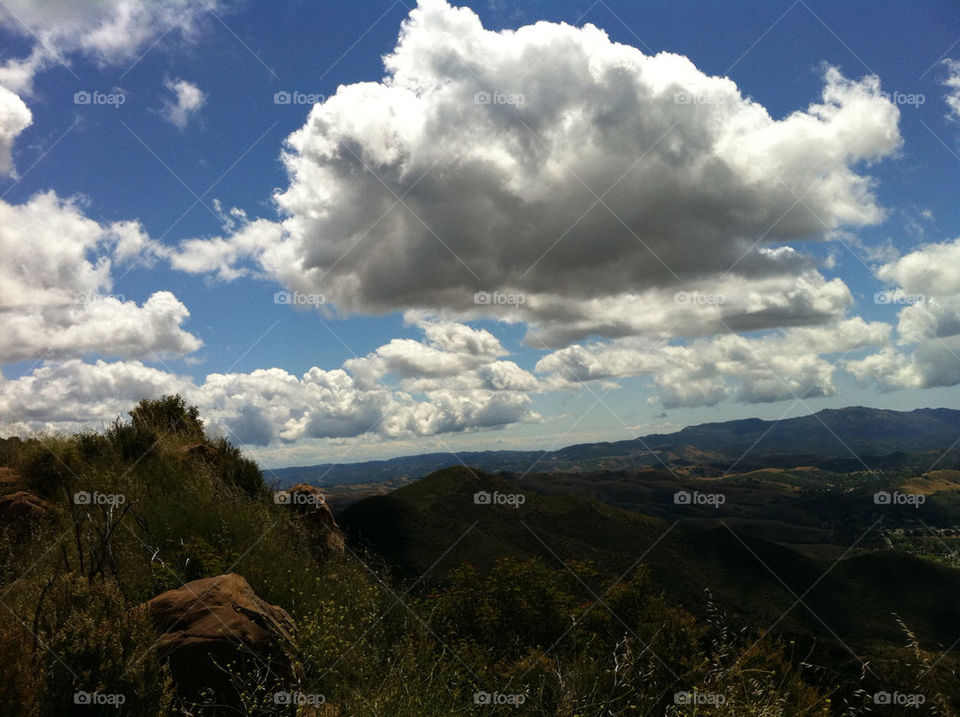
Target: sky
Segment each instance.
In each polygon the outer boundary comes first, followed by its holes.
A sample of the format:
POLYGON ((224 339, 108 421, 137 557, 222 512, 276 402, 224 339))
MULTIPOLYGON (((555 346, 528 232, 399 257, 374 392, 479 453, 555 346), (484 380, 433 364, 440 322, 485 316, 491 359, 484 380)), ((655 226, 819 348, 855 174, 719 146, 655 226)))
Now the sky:
POLYGON ((541 449, 676 430, 687 425, 755 416, 774 420, 853 404, 895 409, 957 407, 960 389, 960 6, 953 2, 663 2, 623 0, 337 2, 193 0, 2 1, 0 15, 0 435, 98 430, 145 398, 177 393, 199 408, 210 431, 229 437, 266 467, 366 460, 431 451, 541 449))

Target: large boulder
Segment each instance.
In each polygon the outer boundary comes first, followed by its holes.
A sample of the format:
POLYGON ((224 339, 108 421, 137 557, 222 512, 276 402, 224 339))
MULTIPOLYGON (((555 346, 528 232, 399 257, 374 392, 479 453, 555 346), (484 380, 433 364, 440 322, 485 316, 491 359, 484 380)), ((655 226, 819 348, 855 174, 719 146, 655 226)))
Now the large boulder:
POLYGON ((29 535, 33 527, 53 517, 54 513, 52 506, 34 493, 24 490, 0 496, 0 529, 9 528, 13 530, 15 535, 22 537, 29 535))
POLYGON ((177 589, 167 591, 151 599, 140 608, 147 612, 160 636, 158 645, 161 656, 169 660, 174 683, 179 694, 190 701, 208 701, 212 698, 217 704, 239 706, 240 698, 229 674, 251 673, 277 691, 294 689, 301 682, 296 657, 295 624, 286 611, 259 598, 245 578, 233 573, 190 582, 177 589))
POLYGON ((302 483, 277 492, 276 499, 279 504, 289 506, 305 524, 326 554, 344 552, 344 535, 337 523, 325 497, 319 489, 309 484, 302 483))

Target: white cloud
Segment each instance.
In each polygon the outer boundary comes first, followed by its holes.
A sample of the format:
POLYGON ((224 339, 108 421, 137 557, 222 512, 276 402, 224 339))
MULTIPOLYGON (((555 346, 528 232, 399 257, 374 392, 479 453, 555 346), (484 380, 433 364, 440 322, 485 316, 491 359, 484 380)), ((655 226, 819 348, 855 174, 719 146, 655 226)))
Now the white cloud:
POLYGON ((926 339, 951 336, 960 334, 960 273, 956 269, 960 264, 960 239, 937 243, 925 244, 916 250, 880 267, 877 271, 877 277, 895 287, 884 296, 895 305, 903 305, 898 314, 898 331, 902 343, 915 343, 926 339))
POLYGON ((925 294, 941 296, 960 293, 960 272, 956 271, 960 263, 960 238, 949 241, 927 244, 912 252, 879 268, 876 275, 886 282, 897 285, 909 294, 925 294))
POLYGON ((200 111, 206 100, 204 93, 195 85, 183 79, 169 80, 164 83, 166 88, 176 96, 171 100, 166 100, 163 113, 165 118, 180 129, 184 129, 190 120, 200 111))
POLYGON ((544 356, 536 366, 537 372, 548 374, 547 382, 554 388, 572 387, 584 382, 635 376, 650 376, 655 386, 659 402, 665 407, 713 405, 727 399, 750 403, 762 403, 801 397, 808 398, 833 395, 835 365, 823 356, 889 342, 890 325, 880 322, 867 323, 858 317, 823 326, 788 329, 757 338, 750 338, 734 334, 708 339, 700 339, 683 346, 632 338, 589 345, 574 345, 544 356))
MULTIPOLYGON (((335 95, 314 107, 304 127, 289 137, 284 158, 291 183, 275 197, 286 219, 268 244, 247 245, 245 235, 209 240, 209 252, 236 264, 250 259, 293 290, 322 293, 344 311, 383 312, 415 308, 461 318, 488 315, 528 322, 540 341, 553 345, 593 335, 670 334, 713 330, 718 319, 763 328, 836 320, 842 284, 817 278, 810 257, 789 249, 769 249, 778 243, 820 238, 836 229, 878 223, 884 215, 861 168, 897 151, 899 110, 882 96, 875 76, 853 81, 828 68, 820 100, 779 120, 741 93, 732 80, 704 75, 685 57, 669 53, 647 56, 634 48, 612 42, 600 29, 542 22, 502 33, 485 30, 474 12, 435 0, 423 0, 404 24, 395 51, 387 56, 385 80, 341 86, 335 95), (696 290, 716 282, 738 287, 763 301, 732 300, 717 309, 711 323, 700 313, 668 307, 675 290, 696 290), (526 301, 517 307, 476 306, 475 291, 520 293, 526 301), (795 279, 800 275, 826 296, 798 295, 795 279), (652 302, 651 316, 636 318, 637 299, 652 302)), ((196 258, 201 246, 191 241, 183 252, 196 258)))
POLYGON ((960 265, 960 238, 949 241, 926 244, 916 250, 880 267, 876 275, 894 288, 882 295, 894 306, 899 306, 897 329, 899 339, 897 347, 888 347, 882 351, 859 360, 846 362, 845 368, 865 384, 873 382, 886 390, 948 386, 960 383, 960 275, 955 268, 960 265))
POLYGON ((0 64, 0 85, 18 94, 28 96, 33 93, 33 82, 35 74, 43 67, 46 62, 42 48, 36 46, 29 56, 21 59, 11 58, 0 64))
POLYGON ((947 68, 949 73, 947 77, 944 81, 947 91, 944 98, 948 106, 949 110, 948 116, 956 120, 960 120, 960 60, 947 59, 943 62, 947 68))
POLYGON ((282 238, 282 227, 278 223, 263 219, 248 221, 241 214, 235 231, 228 240, 223 238, 207 239, 189 239, 180 243, 176 251, 170 254, 170 263, 174 269, 190 273, 216 273, 220 279, 229 281, 259 272, 243 265, 242 260, 246 257, 259 256, 268 248, 276 245, 282 238))
POLYGON ((60 363, 40 366, 29 374, 15 380, 0 379, 0 421, 11 429, 11 433, 39 428, 78 430, 84 427, 98 428, 128 411, 140 400, 183 391, 190 380, 144 365, 137 361, 110 363, 100 360, 92 364, 73 359, 60 363))
POLYGON ((157 355, 181 356, 197 350, 203 343, 181 327, 190 312, 173 294, 162 290, 154 293, 141 305, 113 293, 112 268, 114 260, 129 263, 159 250, 135 221, 103 225, 85 216, 75 202, 59 198, 53 191, 36 195, 23 205, 12 205, 0 200, 0 254, 5 258, 0 267, 0 333, 5 337, 0 350, 0 363, 42 357, 51 359, 90 355, 142 358, 157 355))
POLYGON ((85 2, 18 0, 5 0, 0 10, 0 22, 10 31, 36 40, 34 64, 50 64, 73 52, 81 52, 103 65, 132 61, 162 34, 191 40, 196 37, 201 23, 208 12, 218 10, 222 3, 217 0, 96 0, 85 2))
POLYGON ((952 386, 960 383, 960 337, 954 336, 944 339, 929 340, 918 343, 912 352, 908 353, 891 348, 856 361, 847 361, 843 367, 852 374, 863 384, 873 383, 888 391, 896 390, 952 386))
POLYGON ((298 377, 280 368, 260 369, 250 373, 208 374, 202 383, 154 369, 135 361, 85 363, 75 359, 43 366, 16 380, 0 380, 0 420, 6 432, 41 429, 70 431, 108 420, 132 407, 141 398, 177 392, 199 407, 209 426, 245 444, 264 445, 314 438, 332 439, 366 437, 396 439, 498 427, 539 418, 531 409, 529 392, 538 388, 538 381, 513 363, 498 359, 504 352, 498 341, 487 332, 454 323, 421 323, 426 338, 420 349, 407 345, 402 360, 394 352, 396 342, 332 371, 315 367, 298 377), (412 361, 424 367, 415 378, 406 374, 412 361), (364 373, 364 369, 384 359, 386 369, 364 373), (463 372, 450 376, 449 366, 462 366, 463 372))
POLYGON ((19 96, 0 84, 0 176, 7 175, 16 175, 12 155, 12 146, 15 139, 21 132, 32 124, 32 114, 29 109, 19 96))
POLYGON ((18 310, 0 311, 0 330, 6 339, 0 349, 0 364, 40 357, 52 359, 83 355, 116 356, 134 358, 181 356, 194 352, 201 347, 202 341, 182 329, 182 324, 189 316, 189 310, 169 291, 156 291, 142 305, 108 296, 80 296, 69 305, 23 307, 18 310))

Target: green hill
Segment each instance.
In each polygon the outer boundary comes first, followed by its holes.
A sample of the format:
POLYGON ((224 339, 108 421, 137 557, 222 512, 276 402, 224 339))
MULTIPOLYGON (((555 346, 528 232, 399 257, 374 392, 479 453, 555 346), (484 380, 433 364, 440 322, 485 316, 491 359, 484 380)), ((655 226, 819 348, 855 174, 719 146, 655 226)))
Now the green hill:
POLYGON ((360 501, 341 514, 341 522, 351 539, 382 557, 401 579, 441 586, 450 570, 464 561, 485 570, 505 556, 521 559, 536 557, 558 566, 577 560, 590 560, 612 574, 621 574, 642 561, 658 590, 697 615, 706 612, 707 594, 737 623, 763 631, 775 623, 777 632, 789 638, 838 645, 837 638, 855 647, 860 656, 872 654, 877 646, 896 647, 903 643, 903 632, 893 614, 899 615, 926 647, 947 646, 960 637, 960 572, 894 550, 857 554, 840 561, 814 558, 786 545, 750 537, 729 524, 703 529, 668 519, 647 516, 588 499, 567 495, 543 495, 520 488, 503 478, 461 467, 442 470, 392 493, 360 501), (475 504, 474 495, 478 490, 525 497, 521 506, 475 504))

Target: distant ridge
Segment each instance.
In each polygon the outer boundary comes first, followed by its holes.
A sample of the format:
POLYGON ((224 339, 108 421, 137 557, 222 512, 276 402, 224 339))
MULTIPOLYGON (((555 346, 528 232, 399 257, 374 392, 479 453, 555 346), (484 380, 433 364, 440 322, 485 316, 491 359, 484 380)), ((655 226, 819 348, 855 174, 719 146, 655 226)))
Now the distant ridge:
POLYGON ((328 485, 415 479, 449 466, 464 464, 490 472, 527 472, 533 465, 537 471, 570 471, 632 468, 680 461, 721 464, 764 456, 791 455, 857 460, 864 456, 883 456, 897 452, 913 452, 950 449, 960 438, 960 410, 941 408, 924 408, 905 412, 856 406, 839 409, 825 409, 810 415, 771 422, 756 418, 700 424, 667 434, 651 434, 637 439, 572 445, 553 451, 493 451, 450 453, 433 453, 357 463, 331 464, 274 469, 268 473, 283 486, 301 482, 328 485))

